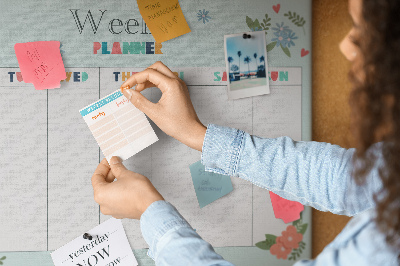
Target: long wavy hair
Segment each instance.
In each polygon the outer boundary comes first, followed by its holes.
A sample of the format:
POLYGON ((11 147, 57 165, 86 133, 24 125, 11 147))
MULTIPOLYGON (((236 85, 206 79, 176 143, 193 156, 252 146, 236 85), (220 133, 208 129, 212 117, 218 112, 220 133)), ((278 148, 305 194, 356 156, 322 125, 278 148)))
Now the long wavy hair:
POLYGON ((362 0, 362 21, 359 36, 355 38, 354 43, 358 46, 361 53, 362 63, 353 66, 349 76, 354 88, 350 98, 353 116, 353 130, 356 141, 357 150, 355 160, 362 163, 354 170, 354 177, 358 184, 362 184, 373 167, 376 159, 371 153, 367 152, 371 145, 377 142, 382 142, 382 157, 385 165, 379 169, 379 174, 382 181, 383 187, 374 197, 377 214, 375 220, 379 229, 386 237, 386 242, 396 250, 400 250, 400 0, 362 0), (362 76, 358 75, 361 70, 362 76))

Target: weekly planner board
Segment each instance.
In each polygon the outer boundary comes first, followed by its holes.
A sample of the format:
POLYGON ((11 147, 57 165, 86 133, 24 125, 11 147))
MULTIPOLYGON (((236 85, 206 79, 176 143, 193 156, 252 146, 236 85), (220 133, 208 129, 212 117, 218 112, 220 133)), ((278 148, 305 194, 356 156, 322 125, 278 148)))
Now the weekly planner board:
MULTIPOLYGON (((79 111, 86 106, 116 91, 126 79, 157 61, 161 61, 186 83, 195 109, 203 124, 214 124, 241 129, 253 135, 271 138, 288 135, 295 140, 311 141, 311 1, 280 0, 222 1, 178 1, 191 32, 162 43, 157 43, 140 14, 136 1, 15 1, 1 2, 0 13, 0 163, 0 260, 4 265, 53 265, 50 254, 76 237, 110 218, 102 214, 93 198, 91 179, 94 170, 104 156, 79 111), (232 100, 228 100, 227 85, 231 77, 226 71, 224 48, 224 35, 263 30, 266 34, 267 59, 249 55, 251 60, 243 61, 245 56, 233 56, 230 67, 234 64, 248 73, 267 62, 270 94, 232 100), (61 82, 61 87, 49 90, 36 90, 32 84, 24 82, 14 50, 14 43, 60 40, 60 50, 66 72, 66 79, 61 82)), ((175 206, 201 237, 213 245, 218 253, 236 265, 291 265, 297 260, 311 257, 311 209, 306 206, 300 219, 287 224, 275 217, 268 191, 241 179, 232 177, 233 191, 203 208, 199 208, 189 166, 201 159, 201 153, 189 148, 162 132, 150 119, 149 122, 159 140, 123 162, 127 168, 148 177, 164 198, 175 206), (272 248, 275 239, 293 227, 303 236, 297 248, 292 248, 285 254, 272 248)), ((146 254, 148 247, 141 235, 139 221, 124 219, 122 223, 132 249, 140 265, 155 265, 146 254)), ((156 87, 142 93, 155 103, 162 95, 156 87)))

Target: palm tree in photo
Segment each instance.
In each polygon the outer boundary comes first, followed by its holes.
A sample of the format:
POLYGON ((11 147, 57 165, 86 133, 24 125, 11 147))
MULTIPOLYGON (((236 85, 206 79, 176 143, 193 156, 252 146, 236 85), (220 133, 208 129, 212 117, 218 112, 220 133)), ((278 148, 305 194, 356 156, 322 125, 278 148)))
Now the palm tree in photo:
MULTIPOLYGON (((266 72, 266 68, 265 63, 265 58, 266 57, 262 56, 259 58, 260 62, 260 63, 264 62, 264 73, 265 71, 266 72)), ((266 76, 266 73, 265 74, 265 75, 263 73, 263 77, 264 76, 266 76)))
POLYGON ((255 67, 256 71, 255 69, 256 73, 258 69, 257 64, 257 59, 256 61, 257 57, 257 53, 254 53, 253 55, 255 59, 255 60, 256 69, 255 67))
POLYGON ((240 78, 240 58, 242 54, 241 51, 239 51, 237 52, 239 59, 239 80, 240 78))
POLYGON ((231 62, 235 61, 234 60, 230 55, 228 58, 229 67, 229 71, 231 68, 231 62))
POLYGON ((248 56, 247 55, 244 59, 244 61, 247 65, 248 63, 248 77, 250 77, 250 71, 249 67, 251 60, 252 59, 248 56))
POLYGON ((265 60, 264 56, 261 56, 260 59, 259 57, 260 63, 264 62, 264 71, 265 69, 265 60))

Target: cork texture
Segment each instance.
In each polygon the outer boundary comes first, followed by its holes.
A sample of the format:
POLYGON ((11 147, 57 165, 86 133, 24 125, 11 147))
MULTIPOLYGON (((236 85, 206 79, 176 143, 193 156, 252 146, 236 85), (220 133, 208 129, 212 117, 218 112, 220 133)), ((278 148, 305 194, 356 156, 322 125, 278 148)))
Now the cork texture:
MULTIPOLYGON (((312 8, 312 26, 313 36, 312 40, 313 50, 312 65, 313 63, 312 86, 313 90, 312 103, 313 109, 312 122, 313 126, 312 131, 314 141, 327 142, 347 148, 353 147, 353 143, 349 135, 350 116, 349 97, 351 89, 351 85, 348 79, 348 72, 350 68, 350 64, 342 54, 339 49, 339 44, 350 29, 352 24, 350 16, 348 12, 348 1, 344 0, 333 1, 327 0, 319 0, 313 1, 312 8)), ((349 217, 318 211, 313 208, 312 226, 312 255, 314 259, 324 248, 328 244, 337 236, 350 219, 349 217)))

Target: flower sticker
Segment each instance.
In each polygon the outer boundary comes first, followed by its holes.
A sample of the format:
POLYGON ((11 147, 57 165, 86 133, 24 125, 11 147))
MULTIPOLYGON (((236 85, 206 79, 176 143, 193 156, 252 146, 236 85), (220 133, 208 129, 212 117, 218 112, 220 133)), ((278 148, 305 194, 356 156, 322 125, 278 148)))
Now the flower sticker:
POLYGON ((278 242, 271 246, 270 251, 271 254, 276 256, 279 259, 287 259, 288 255, 291 253, 292 249, 290 248, 285 247, 282 243, 278 242))
POLYGON ((268 234, 265 235, 266 239, 263 241, 256 243, 257 247, 264 250, 268 250, 273 255, 277 257, 277 259, 291 260, 295 260, 300 257, 301 253, 304 251, 306 244, 303 240, 303 236, 307 229, 308 225, 307 223, 303 223, 302 216, 302 212, 299 219, 293 222, 292 225, 288 225, 285 231, 282 231, 281 235, 279 236, 268 234))
POLYGON ((204 25, 207 21, 208 23, 211 18, 212 17, 208 16, 209 11, 205 11, 205 9, 202 10, 204 11, 199 10, 199 12, 197 14, 198 21, 201 21, 202 19, 203 23, 204 25))
POLYGON ((289 27, 288 26, 284 26, 284 22, 283 22, 280 24, 276 23, 277 27, 276 28, 274 27, 271 29, 275 31, 275 33, 282 34, 280 33, 284 33, 290 31, 289 27))
POLYGON ((299 242, 302 241, 303 237, 303 235, 297 232, 296 228, 292 225, 289 225, 286 230, 282 232, 282 236, 277 238, 277 242, 279 242, 283 244, 286 248, 292 248, 297 249, 299 246, 299 242))
POLYGON ((278 47, 281 45, 284 47, 288 46, 287 45, 287 39, 286 35, 284 35, 283 31, 279 32, 276 32, 273 34, 277 37, 270 40, 274 43, 275 43, 275 46, 278 47))
POLYGON ((295 43, 292 41, 299 38, 296 35, 295 37, 295 33, 291 31, 289 32, 288 32, 286 36, 287 46, 290 47, 291 47, 291 45, 295 46, 295 43))
MULTIPOLYGON (((305 19, 295 12, 289 11, 283 15, 288 22, 289 26, 284 23, 286 22, 274 23, 277 26, 271 27, 271 19, 266 13, 264 18, 261 23, 257 18, 254 20, 248 16, 246 16, 246 23, 251 31, 255 31, 264 30, 267 35, 272 33, 275 35, 271 38, 271 42, 267 44, 266 48, 267 52, 271 51, 276 47, 280 47, 284 54, 290 58, 292 53, 289 49, 296 45, 294 40, 299 38, 291 28, 289 27, 291 25, 303 28, 304 35, 306 35, 304 25, 306 23, 305 19)), ((280 5, 276 5, 274 10, 277 14, 279 13, 280 5)), ((301 58, 307 54, 301 53, 301 58)))

